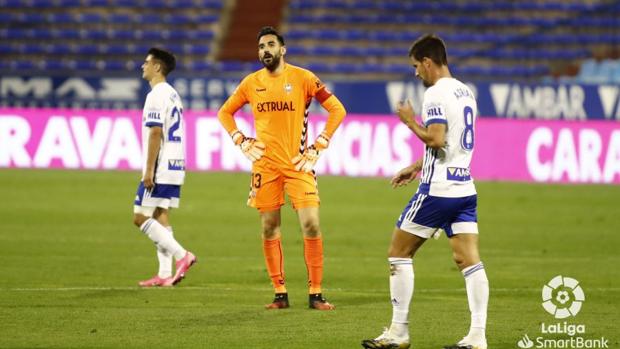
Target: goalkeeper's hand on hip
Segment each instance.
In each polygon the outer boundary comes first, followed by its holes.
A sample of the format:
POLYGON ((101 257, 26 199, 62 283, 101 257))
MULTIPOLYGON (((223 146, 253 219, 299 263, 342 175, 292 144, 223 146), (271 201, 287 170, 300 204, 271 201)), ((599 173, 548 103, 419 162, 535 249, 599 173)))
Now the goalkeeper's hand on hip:
POLYGON ((306 172, 312 172, 315 165, 319 158, 322 151, 328 147, 329 143, 329 137, 323 131, 317 138, 314 144, 309 147, 302 153, 298 155, 291 160, 294 165, 296 170, 306 172))
POLYGON ((259 159, 264 155, 265 147, 264 143, 254 138, 244 136, 239 130, 234 130, 236 131, 231 132, 231 137, 234 143, 240 148, 242 152, 249 160, 253 162, 259 159))

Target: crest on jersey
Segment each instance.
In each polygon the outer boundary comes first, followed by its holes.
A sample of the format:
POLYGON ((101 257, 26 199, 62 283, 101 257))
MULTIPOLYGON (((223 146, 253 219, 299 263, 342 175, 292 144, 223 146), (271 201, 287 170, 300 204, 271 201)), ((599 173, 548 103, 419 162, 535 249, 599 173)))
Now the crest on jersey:
POLYGON ((292 85, 290 83, 286 83, 284 86, 285 91, 288 93, 290 93, 292 90, 292 85))

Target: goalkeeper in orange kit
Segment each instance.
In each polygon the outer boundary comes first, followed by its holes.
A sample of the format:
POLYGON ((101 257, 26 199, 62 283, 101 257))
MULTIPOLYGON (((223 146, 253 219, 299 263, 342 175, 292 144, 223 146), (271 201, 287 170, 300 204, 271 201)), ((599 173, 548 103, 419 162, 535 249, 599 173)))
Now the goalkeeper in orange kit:
POLYGON ((346 113, 343 105, 312 72, 286 63, 284 59, 286 48, 283 37, 272 27, 263 27, 258 34, 258 56, 265 68, 246 76, 218 112, 219 120, 246 157, 253 162, 251 177, 251 189, 247 205, 259 210, 262 228, 263 248, 267 269, 275 290, 275 297, 272 303, 266 305, 267 309, 289 308, 288 293, 285 285, 281 239, 281 207, 284 203, 285 191, 297 212, 304 239, 304 254, 309 280, 309 308, 321 310, 331 310, 335 307, 322 297, 323 253, 322 235, 319 225, 319 198, 317 184, 313 168, 322 152, 328 147, 330 139, 340 124, 346 113), (329 112, 325 128, 312 145, 307 143, 308 110, 313 97, 329 112), (255 123, 256 139, 248 137, 238 130, 233 115, 247 103, 251 105, 255 123))

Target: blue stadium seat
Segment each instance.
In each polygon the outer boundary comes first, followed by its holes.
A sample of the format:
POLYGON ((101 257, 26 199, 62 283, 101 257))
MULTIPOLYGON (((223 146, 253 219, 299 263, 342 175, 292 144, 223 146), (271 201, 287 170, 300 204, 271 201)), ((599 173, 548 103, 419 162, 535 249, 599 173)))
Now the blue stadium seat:
POLYGON ((383 31, 379 31, 371 32, 370 35, 369 39, 376 41, 382 42, 383 41, 394 41, 398 40, 398 35, 396 32, 392 31, 382 30, 383 31))
POLYGON ((98 13, 81 13, 75 16, 74 15, 74 20, 81 23, 91 23, 89 24, 95 23, 99 23, 104 21, 104 19, 102 15, 98 13))
POLYGON ((111 6, 113 6, 117 8, 135 8, 140 6, 140 5, 137 1, 131 0, 112 0, 111 6))
POLYGON ((355 46, 344 46, 337 49, 338 53, 338 54, 342 56, 358 57, 365 56, 367 51, 363 48, 355 46))
POLYGON ((330 71, 330 67, 326 63, 320 62, 311 62, 306 65, 307 69, 308 69, 316 73, 324 73, 330 71))
POLYGON ((72 14, 64 12, 56 12, 54 13, 50 13, 46 15, 46 21, 53 24, 56 24, 71 23, 75 22, 74 16, 72 14))
POLYGON ((12 40, 19 40, 29 38, 28 31, 20 28, 7 28, 9 29, 5 29, 6 37, 7 39, 12 40))
POLYGON ((220 69, 225 72, 240 71, 246 70, 244 64, 244 63, 237 61, 223 61, 222 63, 221 61, 220 69))
POLYGON ((74 7, 78 7, 82 5, 82 0, 58 0, 57 3, 59 7, 63 7, 67 8, 74 7))
POLYGON ((344 62, 346 63, 337 63, 332 66, 332 72, 342 74, 352 74, 358 72, 359 68, 358 65, 344 62))
POLYGON ((308 51, 307 46, 306 46, 287 45, 287 55, 294 56, 298 56, 307 55, 308 51))
POLYGON ((156 29, 147 29, 137 33, 135 34, 139 36, 139 38, 145 40, 156 41, 161 39, 165 39, 168 31, 164 31, 156 29))
POLYGON ((65 69, 65 66, 62 61, 54 60, 46 60, 42 61, 42 68, 52 71, 65 69))
POLYGON ((184 65, 182 68, 193 71, 207 71, 214 70, 214 66, 212 62, 201 60, 194 60, 196 61, 191 61, 184 65))
POLYGON ((0 12, 0 23, 8 23, 13 22, 14 15, 10 13, 6 12, 0 12))
POLYGON ((194 31, 190 31, 190 37, 195 40, 210 40, 214 39, 215 35, 214 31, 208 30, 196 30, 194 31))
MULTIPOLYGON (((136 55, 139 55, 141 59, 146 56, 146 55, 148 51, 151 47, 162 47, 163 45, 152 44, 148 43, 136 43, 134 46, 134 50, 136 53, 136 55)), ((174 53, 179 52, 179 50, 175 51, 173 50, 174 53)))
POLYGON ((0 42, 0 52, 7 53, 5 54, 12 53, 17 53, 18 51, 18 49, 14 47, 14 45, 6 43, 7 42, 0 42))
POLYGON ((84 0, 84 1, 81 6, 100 7, 105 7, 109 6, 109 1, 107 0, 84 0))
POLYGON ((332 56, 337 54, 337 48, 333 46, 318 46, 310 48, 309 53, 309 54, 313 55, 322 56, 332 56))
POLYGON ((98 46, 99 45, 91 44, 84 44, 80 45, 77 45, 74 51, 76 54, 85 55, 96 55, 101 52, 98 46))
POLYGON ((367 47, 364 49, 367 56, 384 56, 386 51, 385 50, 383 47, 375 46, 370 46, 372 47, 367 47))
POLYGON ((73 50, 69 44, 50 44, 47 49, 49 54, 54 55, 60 57, 66 55, 67 55, 73 52, 73 50))
POLYGON ((210 15, 204 14, 200 14, 196 16, 195 15, 194 19, 196 23, 205 24, 210 23, 214 23, 218 21, 219 20, 219 16, 217 15, 210 15))
POLYGON ((67 40, 80 39, 81 37, 80 33, 78 30, 74 29, 53 29, 52 31, 52 35, 57 39, 63 40, 67 40))
POLYGON ((81 38, 89 40, 98 40, 107 39, 109 35, 107 31, 98 29, 85 29, 80 32, 80 34, 81 38))
POLYGON ((127 70, 127 68, 128 62, 115 60, 105 60, 102 68, 106 70, 127 70))
POLYGON ((55 6, 55 2, 52 0, 36 0, 38 1, 33 1, 29 3, 29 6, 31 6, 34 8, 41 9, 45 9, 50 8, 55 6))
POLYGON ((200 54, 204 55, 209 54, 210 50, 209 46, 205 45, 185 45, 183 52, 186 54, 200 54))
POLYGON ((38 43, 28 43, 24 44, 19 45, 19 52, 22 54, 34 55, 38 54, 42 54, 46 53, 46 48, 42 45, 38 43))
POLYGON ((412 66, 405 64, 388 64, 383 67, 383 71, 386 73, 397 74, 404 74, 411 73, 413 70, 412 66))
POLYGON ((195 23, 195 16, 192 16, 184 14, 173 14, 175 13, 165 16, 164 18, 166 22, 175 25, 182 25, 188 23, 195 23))
POLYGON ((21 60, 11 60, 10 65, 11 69, 16 70, 32 70, 37 68, 36 64, 32 61, 28 60, 24 60, 20 59, 21 60))
POLYGON ((142 13, 134 17, 137 23, 142 24, 156 24, 162 22, 163 22, 163 17, 162 15, 152 14, 146 14, 142 13))
POLYGON ((295 41, 303 39, 310 38, 310 32, 306 30, 291 30, 286 33, 286 38, 291 41, 295 41))
POLYGON ((116 24, 126 24, 134 22, 134 16, 132 15, 127 14, 123 13, 110 13, 112 14, 108 14, 106 18, 108 22, 116 24))
POLYGON ((35 28, 30 30, 30 34, 32 39, 43 40, 52 40, 54 37, 53 32, 52 32, 47 28, 42 29, 40 28, 35 28))
POLYGON ((3 8, 21 8, 25 7, 24 1, 22 0, 1 0, 0 2, 0 6, 3 8))
POLYGON ((364 64, 359 65, 358 70, 360 72, 371 73, 382 73, 384 68, 380 65, 375 63, 362 63, 364 64))
POLYGON ((110 37, 116 40, 127 40, 138 39, 136 36, 137 31, 125 29, 114 29, 110 31, 110 37))
POLYGON ((75 60, 77 61, 70 62, 70 66, 72 66, 74 70, 75 69, 80 70, 96 70, 97 68, 97 62, 93 60, 75 60))
POLYGON ((323 40, 337 40, 341 39, 341 36, 339 31, 332 29, 321 29, 315 32, 313 37, 316 39, 323 40))
POLYGON ((14 20, 15 18, 18 22, 28 24, 36 24, 43 23, 47 20, 46 19, 45 15, 40 13, 20 13, 17 17, 13 17, 14 20))
POLYGON ((134 54, 135 52, 135 46, 131 45, 123 44, 111 44, 107 46, 107 53, 113 55, 121 55, 134 54))
POLYGON ((368 39, 368 36, 366 31, 353 29, 351 30, 344 31, 344 34, 342 38, 344 40, 351 41, 355 41, 368 39))

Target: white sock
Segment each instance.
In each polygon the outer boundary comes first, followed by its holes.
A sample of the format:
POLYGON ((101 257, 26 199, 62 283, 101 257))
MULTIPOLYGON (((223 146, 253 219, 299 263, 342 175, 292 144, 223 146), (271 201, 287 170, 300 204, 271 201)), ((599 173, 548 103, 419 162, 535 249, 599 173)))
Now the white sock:
POLYGON ((140 230, 146 234, 153 242, 155 242, 158 248, 162 248, 168 251, 178 260, 184 257, 186 253, 186 251, 173 237, 168 230, 157 221, 154 219, 150 218, 141 225, 140 230))
MULTIPOLYGON (((157 255, 159 263, 159 267, 158 276, 161 278, 167 278, 172 276, 172 253, 158 245, 157 246, 157 255)), ((171 226, 168 226, 167 229, 170 233, 173 237, 173 231, 171 226)))
POLYGON ((476 340, 484 340, 487 314, 487 310, 489 294, 489 283, 485 272, 483 263, 479 261, 479 263, 462 270, 465 280, 469 307, 471 314, 471 322, 469 334, 467 336, 468 338, 476 340))
POLYGON ((412 262, 412 258, 399 258, 391 257, 388 258, 390 265, 390 293, 393 310, 392 323, 390 327, 390 332, 398 337, 408 336, 408 320, 409 306, 413 295, 414 287, 414 275, 412 262))

